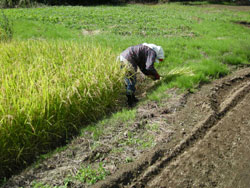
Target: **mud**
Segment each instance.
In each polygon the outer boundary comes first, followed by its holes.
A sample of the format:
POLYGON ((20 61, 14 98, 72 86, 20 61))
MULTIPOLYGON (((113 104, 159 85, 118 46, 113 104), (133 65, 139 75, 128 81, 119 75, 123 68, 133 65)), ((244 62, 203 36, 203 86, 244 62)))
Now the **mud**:
POLYGON ((40 182, 44 185, 55 186, 65 186, 65 180, 68 180, 68 187, 91 187, 98 188, 111 187, 115 188, 124 187, 135 188, 150 187, 154 188, 177 187, 250 187, 250 118, 249 114, 250 108, 250 67, 235 72, 229 76, 200 87, 196 93, 179 93, 176 88, 165 92, 170 96, 159 103, 151 102, 136 106, 136 118, 131 122, 116 121, 112 125, 108 123, 103 125, 103 132, 98 139, 94 139, 93 132, 86 131, 83 136, 76 137, 65 149, 42 160, 25 170, 20 174, 12 177, 3 187, 33 187, 35 182, 40 182), (95 169, 101 161, 104 164, 104 168, 111 173, 105 180, 98 182, 92 186, 74 179, 80 168, 90 165, 95 169))

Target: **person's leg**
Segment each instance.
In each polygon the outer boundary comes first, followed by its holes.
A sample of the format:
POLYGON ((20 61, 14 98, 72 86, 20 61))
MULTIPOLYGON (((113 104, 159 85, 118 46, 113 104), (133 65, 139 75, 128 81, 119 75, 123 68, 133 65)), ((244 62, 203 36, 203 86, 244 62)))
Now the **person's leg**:
MULTIPOLYGON (((126 95, 128 100, 127 101, 128 104, 131 108, 136 102, 137 104, 138 100, 135 96, 136 86, 136 78, 137 66, 134 64, 127 61, 126 59, 122 58, 121 65, 121 68, 126 68, 125 84, 126 88, 126 95)), ((121 57, 119 57, 120 58, 121 60, 121 57)))
POLYGON ((128 104, 130 107, 137 102, 138 102, 138 99, 135 98, 136 84, 136 76, 135 74, 133 75, 127 76, 125 79, 126 91, 126 95, 128 99, 128 104))

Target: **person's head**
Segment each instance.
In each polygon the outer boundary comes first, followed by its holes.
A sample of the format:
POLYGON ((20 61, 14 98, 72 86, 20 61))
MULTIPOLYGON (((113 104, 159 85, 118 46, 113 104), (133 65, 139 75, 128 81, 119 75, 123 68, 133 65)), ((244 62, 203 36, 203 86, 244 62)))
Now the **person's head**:
POLYGON ((161 46, 157 46, 157 48, 156 55, 157 53, 156 61, 156 63, 158 59, 158 63, 160 60, 160 62, 164 61, 165 55, 164 57, 164 52, 161 46))
POLYGON ((147 46, 152 49, 156 52, 156 62, 158 63, 163 61, 165 57, 164 55, 164 51, 162 47, 160 46, 158 46, 154 44, 143 43, 143 45, 147 46))

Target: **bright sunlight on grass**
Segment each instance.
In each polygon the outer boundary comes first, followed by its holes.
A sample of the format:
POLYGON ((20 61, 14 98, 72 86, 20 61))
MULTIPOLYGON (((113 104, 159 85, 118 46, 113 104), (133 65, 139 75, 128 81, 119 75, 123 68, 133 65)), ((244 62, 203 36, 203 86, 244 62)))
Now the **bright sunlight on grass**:
POLYGON ((115 55, 108 49, 104 49, 99 46, 94 46, 87 44, 58 41, 52 42, 30 40, 22 42, 0 43, 1 86, 0 99, 0 149, 1 173, 14 165, 20 165, 33 158, 34 154, 44 152, 57 143, 64 140, 81 125, 102 116, 108 109, 112 107, 121 92, 122 86, 122 73, 120 67, 115 61, 115 55))
MULTIPOLYGON (((155 5, 143 5, 133 4, 121 6, 92 6, 88 7, 74 6, 61 6, 33 8, 26 8, 4 9, 3 13, 11 22, 4 18, 2 25, 14 24, 9 37, 14 39, 6 44, 6 34, 1 36, 5 39, 0 44, 0 151, 0 178, 11 175, 16 169, 20 169, 35 159, 39 154, 44 153, 66 141, 70 135, 89 122, 107 114, 118 101, 123 89, 123 72, 115 61, 117 55, 129 46, 145 42, 161 45, 165 51, 166 57, 164 62, 155 66, 163 77, 161 81, 157 83, 155 88, 146 98, 159 101, 165 96, 165 92, 168 88, 175 87, 183 89, 193 89, 201 83, 205 83, 225 75, 235 68, 250 64, 250 29, 235 22, 243 21, 250 22, 250 13, 223 9, 219 10, 213 7, 193 6, 185 6, 175 3, 155 5)), ((135 111, 124 110, 112 116, 114 121, 131 121, 135 116, 135 111)), ((97 140, 102 132, 94 127, 95 123, 91 122, 91 126, 87 127, 93 134, 97 140)))

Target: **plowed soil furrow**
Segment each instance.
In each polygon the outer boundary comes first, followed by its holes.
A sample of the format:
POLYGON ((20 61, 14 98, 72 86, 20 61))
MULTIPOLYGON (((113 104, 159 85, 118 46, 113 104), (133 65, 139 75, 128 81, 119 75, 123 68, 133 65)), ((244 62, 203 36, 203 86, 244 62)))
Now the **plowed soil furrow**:
MULTIPOLYGON (((206 187, 217 186, 226 179, 220 178, 233 173, 231 169, 225 171, 224 175, 218 174, 218 181, 214 181, 210 179, 204 179, 207 173, 212 174, 214 164, 213 161, 220 161, 219 158, 225 154, 208 149, 210 145, 222 148, 221 151, 227 150, 227 147, 233 147, 232 143, 230 139, 236 139, 230 137, 230 130, 235 129, 234 125, 235 123, 240 130, 233 132, 241 137, 242 130, 246 131, 243 136, 245 142, 250 144, 250 140, 246 135, 250 136, 249 127, 241 129, 241 124, 250 126, 249 110, 250 92, 250 68, 236 73, 231 76, 215 82, 208 86, 203 87, 200 91, 189 98, 187 103, 183 110, 176 114, 182 122, 188 124, 184 127, 192 130, 182 139, 177 139, 171 143, 162 144, 152 151, 145 154, 136 162, 125 167, 115 176, 111 177, 107 180, 96 185, 95 187, 163 187, 206 187), (211 157, 211 161, 206 160, 206 163, 203 169, 196 168, 202 170, 206 173, 199 176, 199 172, 192 173, 192 169, 201 163, 205 159, 211 157), (221 130, 219 136, 221 136, 219 144, 215 139, 213 143, 209 141, 210 137, 219 137, 213 134, 214 130, 221 130), (193 161, 192 157, 196 152, 201 154, 195 155, 200 159, 198 162, 190 163, 187 161, 193 161), (203 149, 207 152, 206 154, 202 153, 203 149), (236 123, 234 119, 240 120, 236 123), (180 116, 185 113, 185 117, 180 116), (204 105, 206 109, 203 111, 204 105), (225 130, 225 135, 222 131, 225 130), (185 179, 180 179, 179 176, 183 178, 185 179), (196 104, 191 104, 196 102, 196 104)), ((248 161, 250 155, 245 155, 250 153, 249 147, 246 146, 245 150, 242 149, 243 145, 239 148, 236 143, 235 149, 244 153, 243 161, 248 161)), ((230 162, 231 168, 234 163, 239 163, 235 153, 232 153, 232 158, 230 162)), ((216 172, 220 172, 223 167, 218 163, 216 172)), ((239 181, 235 175, 235 182, 239 181)), ((243 170, 243 176, 245 168, 238 168, 243 170)), ((229 187, 234 183, 230 181, 229 187)), ((250 183, 247 185, 250 187, 250 183)))
POLYGON ((192 146, 201 139, 202 139, 209 129, 218 123, 225 115, 228 112, 237 104, 241 101, 250 90, 250 82, 243 83, 245 84, 239 83, 239 87, 232 93, 231 93, 230 97, 223 101, 227 104, 222 106, 224 107, 218 112, 220 113, 213 112, 212 114, 208 115, 204 122, 202 122, 194 132, 185 140, 178 145, 173 151, 170 155, 165 157, 159 161, 153 166, 150 166, 143 174, 141 178, 137 178, 137 180, 135 180, 140 182, 135 184, 131 186, 134 187, 144 187, 146 186, 148 181, 152 179, 154 175, 159 173, 163 166, 165 166, 175 158, 184 152, 189 148, 192 146))
POLYGON ((249 163, 250 157, 250 146, 245 144, 250 142, 250 129, 249 106, 244 105, 250 101, 250 95, 249 93, 243 98, 245 99, 237 104, 237 108, 232 109, 210 130, 206 136, 187 152, 183 153, 177 157, 177 159, 167 167, 150 182, 146 182, 148 187, 162 188, 165 187, 246 187, 246 188, 250 186, 249 173, 250 175, 250 167, 249 163))

